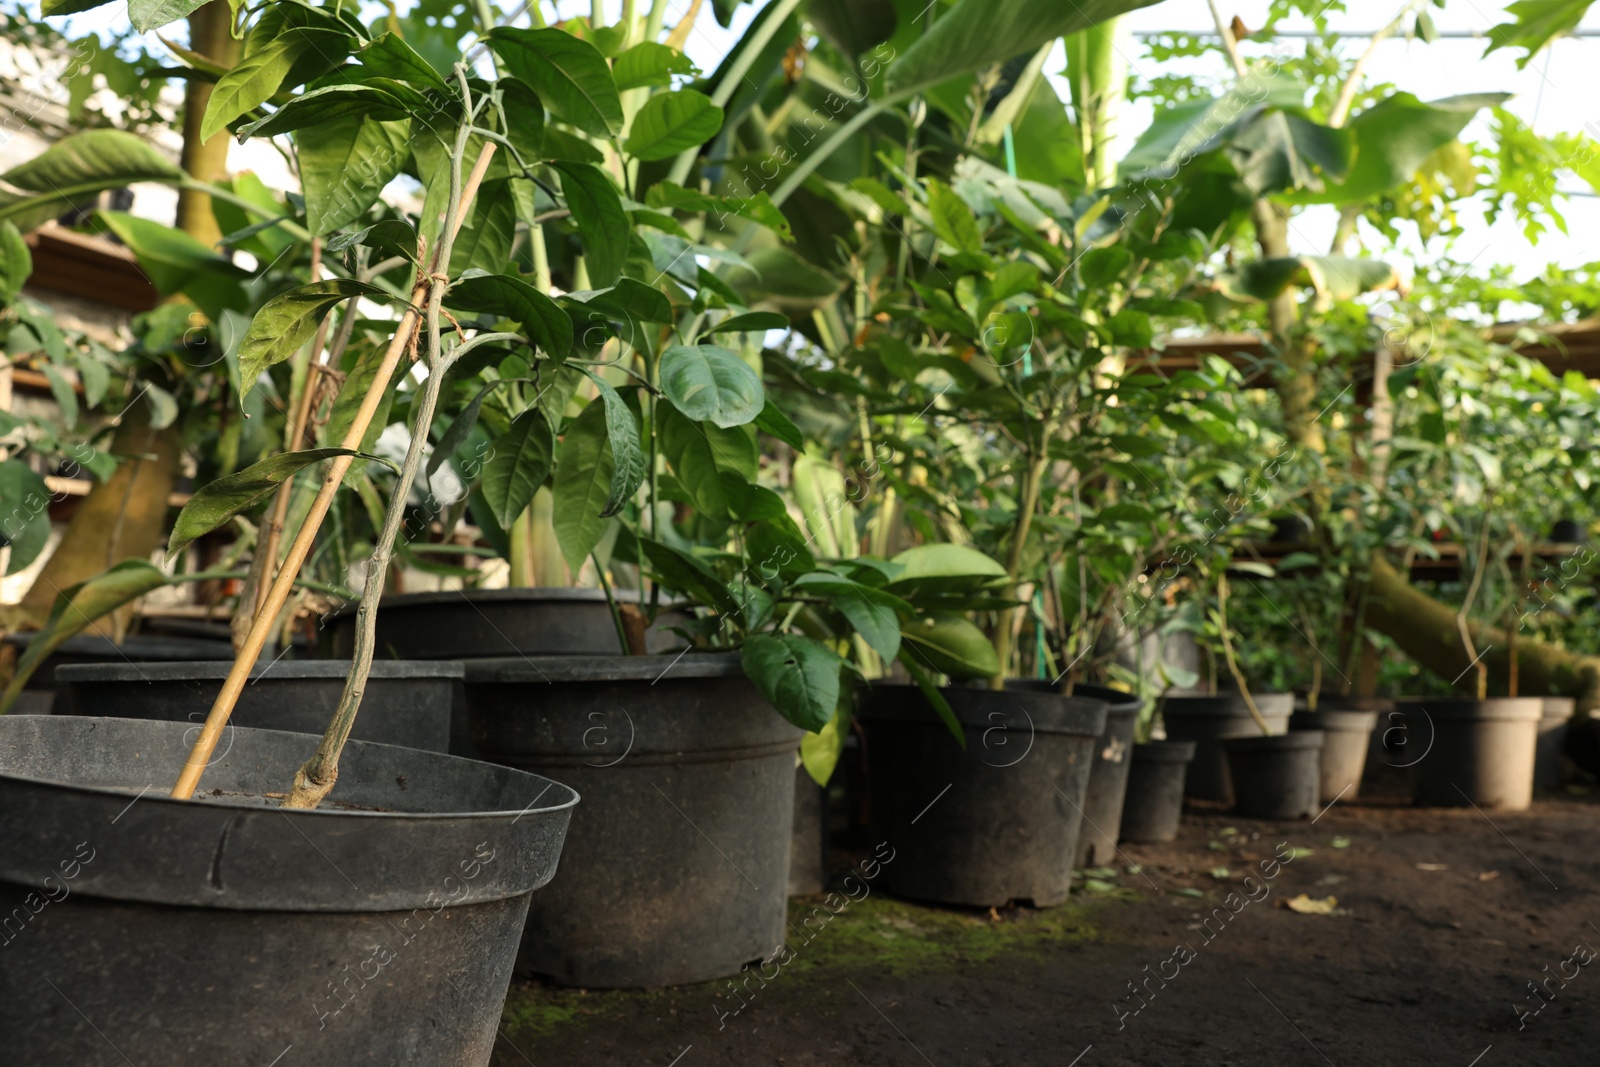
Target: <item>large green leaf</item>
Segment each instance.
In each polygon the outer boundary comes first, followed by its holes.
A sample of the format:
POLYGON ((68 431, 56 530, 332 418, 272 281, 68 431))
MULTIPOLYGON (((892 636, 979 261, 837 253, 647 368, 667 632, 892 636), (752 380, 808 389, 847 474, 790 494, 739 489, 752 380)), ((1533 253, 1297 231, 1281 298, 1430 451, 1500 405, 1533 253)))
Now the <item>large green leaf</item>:
POLYGON ((715 345, 674 345, 663 353, 660 365, 661 388, 679 411, 694 422, 710 421, 723 428, 743 425, 754 420, 762 409, 765 399, 760 376, 733 352, 715 345))
POLYGON ((24 234, 71 210, 82 207, 103 191, 146 181, 177 184, 185 178, 180 168, 145 140, 120 130, 92 130, 61 139, 36 157, 0 175, 0 219, 11 221, 24 234))
POLYGON ((999 563, 978 550, 966 546, 949 543, 935 543, 915 547, 902 551, 890 561, 899 568, 893 584, 907 584, 928 579, 963 578, 1004 578, 1007 572, 999 563))
POLYGON ((1324 178, 1341 181, 1348 173, 1353 153, 1353 135, 1347 127, 1337 129, 1320 125, 1298 115, 1275 109, 1265 109, 1254 118, 1246 122, 1228 138, 1226 151, 1241 179, 1256 196, 1263 196, 1283 190, 1309 190, 1320 193, 1325 187, 1324 178))
POLYGON ((271 136, 296 130, 315 124, 331 122, 353 115, 363 115, 379 121, 394 121, 406 118, 410 112, 408 102, 377 86, 350 83, 330 85, 296 96, 270 115, 239 127, 237 133, 241 141, 253 136, 271 136))
POLYGON ((696 71, 693 62, 680 52, 664 44, 644 40, 617 55, 612 64, 612 73, 619 91, 652 86, 669 86, 673 74, 687 75, 696 71))
POLYGON ((556 447, 552 428, 541 411, 533 407, 518 415, 506 432, 494 440, 490 456, 483 466, 482 491, 501 529, 509 529, 531 502, 550 472, 556 447))
POLYGON ((659 405, 659 447, 680 483, 690 496, 697 510, 712 519, 726 519, 730 509, 729 491, 721 478, 725 472, 743 481, 751 481, 755 477, 758 455, 754 439, 742 428, 724 429, 689 419, 670 404, 659 405))
POLYGON ((385 291, 374 285, 346 278, 330 278, 295 288, 272 298, 257 312, 239 345, 238 358, 242 391, 248 393, 264 370, 290 357, 304 344, 310 341, 322 319, 341 301, 357 296, 386 296, 385 291))
POLYGON ((592 372, 585 372, 596 387, 604 410, 608 440, 614 462, 614 467, 609 494, 601 512, 601 517, 608 517, 617 513, 641 485, 645 475, 645 457, 641 447, 638 427, 631 410, 612 386, 592 372))
POLYGON ((646 161, 665 159, 709 141, 721 128, 724 111, 704 95, 693 90, 685 89, 652 96, 635 116, 624 148, 629 154, 646 161))
POLYGON ((554 529, 564 558, 575 575, 603 536, 608 521, 604 513, 611 497, 616 463, 611 449, 606 406, 603 400, 595 399, 564 430, 553 481, 554 529))
POLYGON ((839 698, 841 677, 844 663, 837 653, 820 642, 797 634, 766 635, 758 634, 747 639, 742 649, 742 662, 746 674, 778 712, 795 725, 809 732, 821 731, 833 718, 839 698))
POLYGON ((806 14, 823 38, 844 54, 854 58, 890 38, 895 32, 898 22, 893 0, 811 0, 806 6, 806 14))
POLYGON ((688 189, 674 183, 663 181, 652 184, 646 194, 646 203, 649 207, 707 213, 719 221, 729 215, 745 218, 771 230, 786 242, 794 240, 789 222, 767 193, 760 191, 749 197, 719 196, 688 189))
POLYGON ((18 295, 31 274, 33 267, 31 254, 17 227, 9 221, 0 221, 0 308, 10 304, 18 295))
POLYGON ((602 288, 612 285, 619 278, 626 259, 631 225, 622 204, 619 191, 603 171, 590 163, 558 162, 553 165, 562 175, 562 190, 567 206, 583 237, 583 246, 591 283, 602 288))
POLYGON ((129 0, 127 11, 130 20, 137 31, 145 33, 185 18, 204 4, 207 0, 129 0))
POLYGON ((604 56, 591 44, 559 29, 526 29, 498 27, 489 34, 491 44, 511 75, 533 87, 551 111, 585 132, 605 140, 621 133, 624 119, 617 86, 604 56))
POLYGON ((388 32, 377 37, 359 51, 354 58, 373 73, 407 83, 421 90, 447 92, 451 88, 441 75, 413 48, 399 34, 388 32))
POLYGON ((516 208, 510 180, 502 179, 483 183, 457 235, 451 251, 449 274, 456 278, 470 270, 500 270, 509 262, 516 224, 516 208))
POLYGON ((1504 47, 1522 48, 1525 54, 1517 60, 1520 69, 1553 40, 1575 30, 1595 0, 1515 0, 1504 8, 1514 21, 1495 26, 1489 31, 1490 45, 1485 54, 1504 47))
POLYGON ((724 616, 737 616, 742 605, 728 587, 703 561, 688 553, 642 536, 639 541, 653 574, 667 589, 687 594, 724 616))
POLYGON ((563 361, 571 352, 574 332, 571 318, 555 301, 521 278, 502 274, 477 274, 464 277, 449 288, 445 303, 456 310, 490 314, 519 321, 526 335, 554 361, 563 361))
POLYGON ((982 247, 982 235, 972 210, 962 198, 948 186, 934 179, 929 179, 928 184, 929 208, 937 235, 960 252, 979 252, 982 247))
MULTIPOLYGON (((375 385, 376 378, 386 355, 387 344, 367 340, 358 347, 353 344, 346 352, 343 361, 346 365, 345 378, 334 401, 326 426, 322 429, 322 440, 325 445, 343 447, 345 437, 355 422, 360 409, 375 385)), ((386 388, 357 447, 363 452, 371 451, 387 424, 394 396, 394 388, 386 388)), ((363 465, 358 463, 352 465, 350 477, 355 475, 363 465)))
POLYGON ((939 613, 910 622, 901 632, 909 653, 926 668, 957 678, 990 677, 1000 670, 994 648, 980 629, 968 619, 952 613, 939 613))
POLYGON ((817 570, 801 576, 792 583, 796 593, 819 594, 827 598, 831 605, 842 614, 871 647, 890 662, 898 656, 901 643, 901 615, 911 615, 911 606, 904 600, 884 590, 863 584, 837 574, 817 570))
POLYGON ((361 116, 349 116, 333 122, 305 127, 295 133, 309 230, 316 235, 326 235, 361 218, 377 199, 384 187, 400 173, 410 153, 411 121, 382 122, 361 116))
POLYGON ((1479 110, 1501 106, 1510 94, 1494 93, 1462 95, 1425 103, 1408 93, 1393 93, 1355 117, 1349 125, 1356 149, 1355 160, 1343 182, 1330 182, 1322 193, 1303 193, 1290 198, 1299 203, 1347 203, 1365 200, 1410 181, 1428 158, 1440 148, 1455 140, 1479 110))
POLYGON ((15 459, 0 461, 0 516, 0 542, 11 548, 6 574, 16 573, 31 564, 47 544, 51 530, 49 514, 50 493, 44 482, 27 464, 15 459))
POLYGON ((851 711, 847 701, 841 701, 834 718, 818 732, 803 734, 800 744, 801 761, 810 777, 820 786, 827 786, 845 748, 845 742, 850 733, 851 711))
POLYGON ((163 295, 183 293, 215 322, 226 309, 242 310, 249 303, 240 283, 251 275, 247 271, 214 252, 198 239, 183 231, 154 221, 119 212, 102 211, 95 214, 134 254, 142 271, 163 295))
POLYGON ((1134 9, 1150 6, 1157 0, 959 0, 889 66, 885 86, 896 93, 905 93, 1006 61, 1015 56, 1032 52, 1051 39, 1078 31, 1134 9))
POLYGON ((342 456, 353 456, 359 454, 343 448, 317 448, 273 455, 239 472, 216 480, 196 491, 179 513, 168 543, 167 554, 172 557, 197 538, 220 527, 233 518, 262 502, 286 480, 308 465, 342 456))
POLYGON ((276 93, 298 58, 309 46, 309 39, 296 29, 291 29, 244 56, 218 80, 211 93, 201 121, 201 138, 209 139, 237 118, 248 113, 267 101, 276 93))

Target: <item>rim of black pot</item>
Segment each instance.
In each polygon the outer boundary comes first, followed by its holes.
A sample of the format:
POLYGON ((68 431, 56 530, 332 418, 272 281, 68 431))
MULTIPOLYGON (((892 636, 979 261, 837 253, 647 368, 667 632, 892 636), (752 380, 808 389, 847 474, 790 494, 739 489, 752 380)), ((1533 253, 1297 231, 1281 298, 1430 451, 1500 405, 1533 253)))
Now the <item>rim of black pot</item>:
MULTIPOLYGON (((1072 695, 1101 700, 1108 704, 1108 714, 1119 715, 1140 710, 1144 701, 1136 694, 1106 686, 1089 683, 1074 683, 1072 695)), ((1059 684, 1047 679, 1007 678, 1005 683, 1008 690, 1015 689, 1027 691, 1060 693, 1059 684)))
POLYGON ((1136 743, 1133 750, 1133 758, 1137 760, 1166 763, 1187 763, 1192 761, 1198 743, 1193 741, 1163 740, 1136 743))
MULTIPOLYGON (((56 669, 56 680, 60 682, 145 682, 225 679, 233 667, 231 661, 197 661, 141 664, 83 664, 65 665, 56 669)), ((350 668, 349 660, 283 660, 275 663, 257 664, 251 671, 251 681, 285 681, 346 678, 350 668)), ((438 679, 460 679, 464 677, 462 663, 455 661, 380 660, 372 662, 370 677, 377 680, 438 679)))
MULTIPOLYGON (((497 771, 509 771, 542 779, 570 795, 564 801, 543 806, 514 809, 444 811, 440 812, 382 811, 359 808, 320 807, 313 809, 284 809, 280 806, 249 802, 197 792, 192 800, 180 800, 157 790, 138 793, 131 789, 78 783, 9 771, 0 771, 0 779, 23 782, 47 788, 120 798, 125 801, 132 797, 140 803, 151 802, 188 808, 198 806, 249 811, 279 811, 286 815, 321 817, 348 817, 392 819, 495 819, 510 815, 547 813, 575 806, 580 800, 579 794, 571 787, 534 773, 442 753, 379 743, 351 740, 346 748, 388 749, 404 754, 403 759, 416 768, 416 775, 427 775, 429 765, 477 763, 497 771)), ((159 720, 98 716, 21 716, 49 723, 84 724, 83 728, 93 729, 96 723, 111 721, 143 725, 155 723, 177 727, 189 726, 180 722, 163 723, 159 720)), ((309 738, 315 743, 315 735, 253 727, 230 727, 251 733, 289 736, 302 742, 309 738)), ((11 720, 11 716, 0 716, 0 722, 11 720)))
MULTIPOLYGON (((1249 715, 1241 693, 1235 690, 1211 694, 1203 692, 1169 692, 1161 706, 1164 713, 1171 710, 1176 710, 1183 714, 1198 716, 1216 715, 1223 716, 1249 715)), ((1286 700, 1291 701, 1289 707, 1282 711, 1276 710, 1270 712, 1275 718, 1291 712, 1293 694, 1252 690, 1251 695, 1259 707, 1263 700, 1279 705, 1286 700)))
POLYGON ((1435 718, 1492 721, 1529 721, 1542 719, 1544 715, 1544 697, 1492 697, 1481 700, 1461 697, 1423 698, 1401 698, 1396 700, 1396 710, 1404 714, 1422 713, 1435 718))
MULTIPOLYGON (((606 602, 604 589, 583 587, 508 587, 504 588, 422 592, 384 595, 380 601, 380 608, 400 608, 444 603, 471 602, 606 602)), ((640 603, 642 594, 638 590, 614 589, 611 594, 616 601, 626 603, 640 603)), ((329 619, 344 618, 360 608, 359 600, 341 606, 328 614, 329 619)), ((690 605, 662 602, 661 609, 681 609, 690 605)))
MULTIPOLYGON (((235 654, 230 643, 222 640, 144 635, 128 635, 120 645, 107 636, 94 634, 78 634, 69 638, 54 650, 51 654, 123 656, 132 659, 155 657, 164 661, 232 660, 235 654)), ((35 632, 6 634, 1 641, 26 649, 39 634, 35 632)))
POLYGON ((1317 749, 1323 748, 1325 737, 1324 732, 1319 730, 1305 730, 1277 735, 1220 739, 1220 743, 1224 749, 1245 752, 1282 750, 1317 749))
MULTIPOLYGON (((1108 709, 1105 701, 1085 696, 1065 696, 1057 692, 1022 689, 994 690, 978 686, 952 685, 941 689, 958 721, 967 727, 985 729, 998 725, 992 715, 1019 712, 1038 732, 1097 737, 1104 732, 1108 709)), ((946 725, 924 698, 919 687, 911 683, 876 680, 864 685, 864 696, 857 713, 865 719, 887 722, 909 722, 945 730, 946 725), (872 700, 874 694, 889 698, 887 703, 872 700)))
POLYGON ((688 652, 645 656, 613 655, 569 656, 553 655, 497 657, 463 661, 466 683, 539 683, 607 681, 644 681, 649 682, 744 676, 741 654, 737 652, 688 652))
POLYGON ((1381 713, 1377 710, 1360 710, 1334 709, 1311 711, 1298 708, 1290 716, 1290 730, 1298 732, 1309 730, 1322 730, 1366 732, 1374 728, 1381 713))

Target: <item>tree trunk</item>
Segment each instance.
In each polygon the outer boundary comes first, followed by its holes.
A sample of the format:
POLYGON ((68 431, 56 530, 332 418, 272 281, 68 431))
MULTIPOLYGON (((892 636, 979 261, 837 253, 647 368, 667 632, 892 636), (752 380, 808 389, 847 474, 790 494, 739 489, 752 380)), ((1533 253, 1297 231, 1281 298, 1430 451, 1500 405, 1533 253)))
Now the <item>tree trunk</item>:
MULTIPOLYGON (((24 610, 43 624, 59 592, 127 559, 148 559, 163 542, 168 504, 178 473, 182 439, 176 424, 157 430, 149 426, 150 405, 140 400, 130 408, 114 435, 110 450, 123 459, 109 480, 96 485, 82 502, 60 542, 21 603, 24 610)), ((88 632, 112 633, 113 617, 98 621, 88 632)), ((127 611, 115 616, 126 621, 127 611)))
MULTIPOLYGON (((199 135, 200 125, 214 86, 210 82, 191 77, 186 83, 181 166, 192 177, 205 181, 215 181, 226 177, 226 165, 231 136, 225 129, 204 142, 199 135)), ((189 15, 190 47, 225 67, 232 67, 239 57, 242 44, 231 35, 232 11, 226 0, 212 0, 189 15)), ((176 226, 196 237, 210 248, 223 236, 211 212, 211 197, 185 188, 179 192, 176 226)))

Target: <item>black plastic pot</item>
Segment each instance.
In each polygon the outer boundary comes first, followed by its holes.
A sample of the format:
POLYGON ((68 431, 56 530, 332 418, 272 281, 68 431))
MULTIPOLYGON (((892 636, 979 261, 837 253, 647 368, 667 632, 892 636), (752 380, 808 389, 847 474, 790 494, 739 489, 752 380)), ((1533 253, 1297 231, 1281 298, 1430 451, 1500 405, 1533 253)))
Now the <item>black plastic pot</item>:
POLYGON ((1432 698, 1397 701, 1397 712, 1405 718, 1408 732, 1420 741, 1431 741, 1412 767, 1413 795, 1418 803, 1430 806, 1468 806, 1524 811, 1531 803, 1539 726, 1545 709, 1542 697, 1475 700, 1464 698, 1432 698))
POLYGON ((0 914, 7 916, 0 980, 0 1027, 6 1063, 114 1067, 136 1064, 291 1064, 321 1067, 409 1064, 488 1065, 529 896, 553 874, 576 793, 545 778, 432 753, 352 741, 343 754, 338 783, 323 809, 289 812, 259 798, 284 789, 318 742, 305 734, 243 729, 207 770, 193 802, 165 796, 188 752, 186 723, 111 718, 4 716, 0 722, 0 914))
POLYGON ((1270 819, 1308 818, 1319 812, 1320 757, 1324 737, 1320 732, 1306 730, 1280 735, 1230 738, 1221 742, 1228 761, 1235 798, 1234 812, 1244 817, 1270 819))
POLYGON ((1541 792, 1552 793, 1561 791, 1565 781, 1563 754, 1568 728, 1575 711, 1575 700, 1570 697, 1548 697, 1543 697, 1543 713, 1539 725, 1536 746, 1534 788, 1541 792))
POLYGON ((1324 735, 1320 758, 1320 798, 1326 804, 1336 800, 1351 801, 1358 797, 1366 766, 1368 746, 1379 720, 1379 711, 1353 708, 1348 705, 1361 698, 1336 698, 1324 695, 1319 697, 1317 711, 1309 711, 1298 705, 1290 718, 1290 732, 1315 731, 1324 735))
MULTIPOLYGON (((122 717, 202 723, 233 664, 212 662, 64 666, 58 673, 57 714, 96 715, 114 707, 122 717)), ((440 752, 450 751, 452 706, 455 686, 463 676, 459 662, 374 661, 352 733, 353 739, 440 752)), ((274 729, 322 735, 337 708, 349 667, 348 661, 283 661, 256 665, 230 719, 230 728, 274 729)))
MULTIPOLYGON (((54 711, 54 695, 57 689, 55 670, 59 667, 73 665, 193 661, 232 661, 233 649, 229 641, 175 637, 134 635, 126 637, 120 646, 104 635, 80 634, 68 639, 34 671, 13 711, 28 714, 48 714, 54 711)), ((17 647, 19 656, 37 635, 31 633, 5 635, 2 641, 17 647)))
POLYGON ((825 887, 828 828, 827 790, 814 781, 803 765, 797 765, 795 771, 793 821, 787 894, 791 896, 806 896, 822 893, 825 887))
MULTIPOLYGON (((1231 803, 1234 799, 1229 774, 1229 765, 1221 744, 1224 739, 1239 737, 1259 737, 1263 735, 1239 692, 1225 692, 1218 695, 1169 694, 1161 708, 1167 739, 1196 742, 1196 750, 1186 777, 1186 798, 1231 803)), ((1272 734, 1286 734, 1294 698, 1290 693, 1251 693, 1272 734)))
POLYGON ((768 957, 784 942, 797 744, 801 732, 772 710, 743 672, 738 654, 691 654, 678 657, 536 657, 466 662, 468 722, 472 740, 486 758, 572 782, 585 800, 572 819, 570 846, 559 873, 531 910, 518 962, 519 973, 540 975, 562 984, 602 988, 648 987, 695 982, 736 974, 745 963, 768 957))
MULTIPOLYGON (((381 599, 376 616, 376 652, 377 658, 462 660, 527 655, 609 655, 626 654, 603 590, 575 588, 509 588, 391 595, 381 599)), ((328 616, 325 643, 332 658, 349 658, 353 653, 357 604, 349 604, 328 616)), ((647 651, 658 653, 681 648, 685 642, 669 628, 684 623, 688 617, 676 610, 666 610, 646 632, 647 651)), ((613 591, 619 602, 638 602, 637 591, 613 591)))
POLYGON ((1196 748, 1195 742, 1155 741, 1133 746, 1125 801, 1121 815, 1119 839, 1126 842, 1167 842, 1175 839, 1181 818, 1185 775, 1196 748))
POLYGON ((964 729, 966 748, 960 747, 916 686, 876 682, 866 690, 858 711, 864 729, 873 841, 887 844, 895 857, 882 868, 887 889, 910 898, 974 906, 997 906, 1015 900, 1048 907, 1067 898, 1096 740, 1105 730, 1106 703, 1091 698, 1015 689, 946 688, 943 692, 964 729))

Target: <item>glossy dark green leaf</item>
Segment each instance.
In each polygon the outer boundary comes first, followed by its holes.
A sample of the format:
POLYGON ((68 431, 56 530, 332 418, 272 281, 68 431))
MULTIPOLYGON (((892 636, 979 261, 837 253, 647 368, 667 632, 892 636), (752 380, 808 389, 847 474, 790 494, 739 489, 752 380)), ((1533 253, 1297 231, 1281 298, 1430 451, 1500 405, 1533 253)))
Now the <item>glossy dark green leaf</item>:
POLYGON ((612 450, 605 402, 598 398, 589 403, 577 418, 568 423, 563 432, 553 482, 554 527, 558 544, 569 567, 576 574, 602 537, 609 521, 604 514, 612 495, 616 464, 612 450))
POLYGON ((502 78, 498 83, 507 126, 504 133, 526 166, 532 167, 545 156, 545 119, 543 103, 531 87, 513 78, 502 78))
POLYGON ((386 297, 386 292, 377 286, 346 278, 332 278, 301 286, 272 298, 257 312, 239 345, 238 358, 241 387, 246 394, 252 389, 262 371, 292 356, 301 346, 310 341, 323 318, 341 301, 357 296, 386 297))
POLYGON ((604 410, 607 435, 614 462, 614 467, 609 494, 601 512, 601 517, 608 517, 617 513, 641 485, 646 473, 646 460, 641 447, 639 429, 632 412, 615 389, 596 374, 587 373, 596 386, 604 410))
POLYGON ((25 163, 0 174, 0 219, 12 222, 20 232, 27 233, 73 209, 83 207, 104 191, 147 181, 174 185, 185 178, 180 168, 150 144, 135 135, 117 130, 97 129, 65 137, 25 163))
POLYGON ((366 116, 377 121, 394 121, 406 118, 410 112, 409 104, 379 87, 353 83, 330 85, 296 96, 271 114, 237 128, 237 137, 242 142, 253 136, 271 136, 296 130, 312 125, 331 122, 350 116, 366 116))
POLYGON ((0 460, 0 501, 4 502, 0 512, 0 542, 11 547, 6 574, 14 574, 29 566, 47 545, 51 530, 49 511, 51 495, 43 480, 24 462, 14 459, 0 460))
POLYGON ((605 57, 591 44, 559 29, 528 29, 497 27, 489 35, 491 44, 511 75, 531 86, 551 111, 588 134, 605 139, 614 137, 621 133, 624 120, 619 92, 605 57))
POLYGON ((627 256, 630 225, 617 186, 595 165, 558 161, 554 166, 561 173, 563 196, 583 239, 583 247, 591 282, 602 287, 610 286, 619 278, 627 256))
POLYGON ((315 235, 324 236, 361 218, 378 198, 383 188, 400 173, 411 153, 411 125, 410 121, 382 122, 359 116, 349 116, 333 122, 305 127, 295 134, 309 230, 315 235))
POLYGON ((837 574, 819 571, 799 576, 792 585, 797 594, 822 595, 842 614, 869 645, 887 660, 896 659, 901 645, 901 617, 911 615, 911 605, 904 600, 884 590, 863 584, 837 574))
POLYGON ((741 602, 721 579, 701 560, 691 554, 642 536, 638 542, 649 564, 649 568, 665 588, 691 596, 698 602, 713 609, 720 615, 737 617, 741 609, 741 602))
POLYGON ((674 345, 663 353, 659 371, 662 390, 680 412, 694 422, 710 421, 723 428, 743 425, 756 419, 766 401, 759 375, 733 352, 715 345, 674 345))
POLYGON ((309 465, 342 456, 354 456, 360 454, 343 448, 318 448, 276 454, 234 474, 216 480, 197 490, 178 515, 167 548, 168 557, 173 556, 197 538, 220 527, 236 516, 263 502, 287 479, 309 465))
POLYGON ((703 94, 689 89, 652 95, 634 118, 624 150, 638 159, 649 161, 669 158, 683 151, 697 147, 713 138, 721 128, 724 111, 703 94))
POLYGON ((671 84, 672 74, 687 75, 695 72, 694 64, 682 53, 664 44, 652 41, 643 41, 620 53, 612 62, 612 71, 618 90, 625 91, 637 88, 667 86, 671 84))
POLYGON ((427 61, 398 34, 386 31, 356 53, 354 58, 373 73, 407 83, 421 90, 449 92, 451 87, 427 61))
POLYGON ((0 309, 14 301, 31 274, 33 267, 31 254, 17 227, 9 221, 0 221, 0 309))
POLYGON ((832 720, 839 697, 843 660, 830 648, 816 640, 796 634, 767 635, 759 634, 747 639, 742 649, 742 661, 746 674, 778 712, 795 725, 810 732, 819 731, 832 720))
POLYGON ((768 330, 789 328, 790 322, 787 317, 773 312, 748 312, 730 316, 702 330, 702 336, 709 336, 722 333, 735 332, 764 332, 768 330))
POLYGON ((770 396, 765 398, 762 408, 754 421, 757 428, 789 445, 798 451, 804 451, 804 438, 798 427, 773 402, 770 396))
POLYGON ((927 669, 956 678, 978 678, 991 676, 999 672, 999 662, 993 647, 981 630, 964 616, 948 613, 939 613, 913 620, 901 631, 909 654, 927 669))
POLYGON ((521 278, 503 274, 475 274, 464 277, 449 289, 444 303, 455 310, 490 314, 519 321, 526 335, 553 360, 562 361, 570 354, 574 340, 572 319, 555 301, 521 278))
POLYGON ((551 426, 539 409, 530 409, 518 415, 506 432, 494 440, 490 454, 484 465, 481 486, 484 496, 501 528, 508 530, 527 507, 550 473, 556 446, 551 426))

